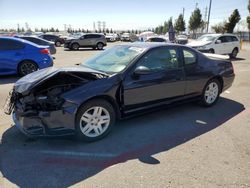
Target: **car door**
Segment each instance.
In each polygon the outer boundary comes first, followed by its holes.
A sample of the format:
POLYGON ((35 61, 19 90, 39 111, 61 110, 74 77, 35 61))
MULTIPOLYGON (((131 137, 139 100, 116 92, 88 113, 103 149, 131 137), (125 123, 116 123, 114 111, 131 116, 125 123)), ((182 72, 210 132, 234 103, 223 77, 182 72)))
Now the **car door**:
POLYGON ((184 95, 185 85, 184 75, 184 71, 179 56, 179 50, 175 47, 159 47, 161 48, 156 48, 149 51, 142 57, 138 61, 134 66, 129 74, 125 78, 123 83, 124 93, 124 103, 125 109, 129 109, 148 104, 148 105, 155 104, 160 101, 177 97, 184 95), (139 67, 145 67, 150 70, 148 74, 136 75, 134 73, 135 69, 139 67))
POLYGON ((197 53, 193 50, 184 47, 182 51, 182 55, 184 63, 185 77, 186 81, 185 94, 187 96, 196 96, 201 94, 203 90, 205 84, 207 80, 210 76, 210 74, 209 70, 204 69, 199 63, 199 57, 197 53))
POLYGON ((226 54, 227 52, 227 48, 226 37, 224 36, 219 37, 216 41, 215 39, 214 49, 216 54, 226 54))
POLYGON ((79 42, 80 46, 84 46, 82 47, 86 46, 84 47, 90 46, 90 43, 91 35, 87 34, 85 35, 83 35, 83 36, 78 39, 80 39, 79 42))
POLYGON ((23 50, 24 46, 23 43, 9 39, 0 39, 0 74, 4 75, 7 74, 12 74, 16 73, 17 67, 17 65, 20 61, 23 55, 23 50))
POLYGON ((227 36, 225 37, 226 39, 226 47, 225 45, 226 50, 225 54, 231 54, 235 47, 233 37, 231 36, 227 36))

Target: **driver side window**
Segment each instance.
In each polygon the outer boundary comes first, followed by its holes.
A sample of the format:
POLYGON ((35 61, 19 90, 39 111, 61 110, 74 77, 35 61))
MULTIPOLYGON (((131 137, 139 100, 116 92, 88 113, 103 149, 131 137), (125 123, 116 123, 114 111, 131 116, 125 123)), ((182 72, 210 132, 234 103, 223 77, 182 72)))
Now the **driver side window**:
POLYGON ((148 68, 153 72, 157 72, 171 70, 179 68, 179 64, 177 52, 175 49, 167 48, 157 48, 159 49, 154 49, 150 51, 141 58, 137 64, 137 67, 142 66, 144 66, 148 68))

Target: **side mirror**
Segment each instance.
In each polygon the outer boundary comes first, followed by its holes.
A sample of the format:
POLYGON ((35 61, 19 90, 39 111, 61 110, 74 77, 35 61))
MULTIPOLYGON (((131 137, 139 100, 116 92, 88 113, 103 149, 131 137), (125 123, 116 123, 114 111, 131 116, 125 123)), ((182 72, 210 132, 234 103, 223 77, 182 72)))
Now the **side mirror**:
POLYGON ((137 75, 146 75, 151 73, 152 72, 148 67, 142 66, 137 67, 134 71, 134 74, 137 75))
POLYGON ((84 36, 80 37, 80 40, 83 40, 84 38, 84 36))
POLYGON ((221 44, 223 42, 220 40, 216 40, 216 44, 221 44))

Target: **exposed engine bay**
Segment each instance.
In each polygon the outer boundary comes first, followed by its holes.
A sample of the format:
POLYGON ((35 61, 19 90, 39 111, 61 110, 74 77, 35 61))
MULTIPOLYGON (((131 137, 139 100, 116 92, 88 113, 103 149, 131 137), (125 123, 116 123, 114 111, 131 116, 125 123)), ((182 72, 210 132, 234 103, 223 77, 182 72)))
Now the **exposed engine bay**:
POLYGON ((60 72, 55 75, 41 82, 31 89, 31 91, 26 95, 19 93, 15 92, 15 107, 19 109, 26 115, 30 113, 34 116, 34 112, 43 111, 52 111, 59 110, 64 102, 64 99, 61 98, 61 94, 76 88, 85 84, 89 82, 103 77, 103 75, 97 74, 93 74, 81 72, 60 72))

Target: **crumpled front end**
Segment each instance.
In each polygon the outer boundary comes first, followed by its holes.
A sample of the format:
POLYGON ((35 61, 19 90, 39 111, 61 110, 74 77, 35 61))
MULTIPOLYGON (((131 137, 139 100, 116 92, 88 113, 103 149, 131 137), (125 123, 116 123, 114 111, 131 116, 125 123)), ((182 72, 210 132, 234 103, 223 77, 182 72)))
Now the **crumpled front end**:
MULTIPOLYGON (((13 114, 13 119, 16 125, 20 130, 26 134, 33 136, 48 136, 65 135, 74 134, 75 124, 75 116, 79 105, 65 99, 64 99, 62 95, 89 82, 99 79, 95 74, 86 73, 82 72, 74 72, 61 71, 48 78, 39 82, 39 83, 32 87, 32 89, 23 91, 23 94, 17 91, 21 91, 14 87, 13 95, 15 95, 14 99, 15 98, 13 114)), ((20 88, 20 85, 17 86, 20 88)))

